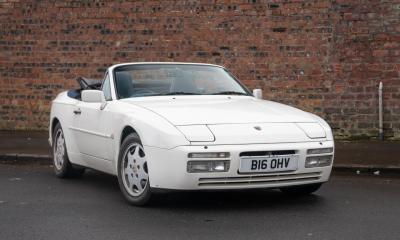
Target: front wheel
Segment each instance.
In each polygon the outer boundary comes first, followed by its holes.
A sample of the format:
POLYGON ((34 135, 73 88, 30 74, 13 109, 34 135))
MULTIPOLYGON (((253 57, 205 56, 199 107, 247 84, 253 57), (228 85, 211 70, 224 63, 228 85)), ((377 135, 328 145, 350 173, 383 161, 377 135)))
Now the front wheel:
POLYGON ((289 187, 281 188, 280 189, 283 193, 291 195, 308 195, 313 193, 319 189, 321 187, 322 183, 317 183, 319 184, 310 184, 306 185, 294 186, 289 187))
POLYGON ((144 205, 148 203, 150 199, 151 195, 151 190, 149 182, 149 174, 148 170, 146 157, 144 149, 139 138, 137 134, 132 133, 125 138, 122 144, 119 155, 118 164, 118 180, 121 191, 123 195, 128 202, 133 205, 144 205))

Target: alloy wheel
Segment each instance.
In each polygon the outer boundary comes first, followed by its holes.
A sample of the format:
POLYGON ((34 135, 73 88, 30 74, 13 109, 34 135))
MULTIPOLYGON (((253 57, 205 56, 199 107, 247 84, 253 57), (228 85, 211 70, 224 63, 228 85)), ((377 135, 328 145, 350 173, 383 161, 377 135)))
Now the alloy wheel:
POLYGON ((53 152, 53 156, 54 164, 57 170, 61 170, 63 166, 64 162, 65 148, 65 141, 62 130, 60 129, 56 132, 55 139, 55 144, 53 152))
POLYGON ((143 147, 137 143, 132 143, 127 149, 124 153, 123 157, 122 168, 121 167, 123 183, 125 188, 131 196, 140 196, 143 192, 147 186, 148 182, 148 175, 147 164, 143 147))

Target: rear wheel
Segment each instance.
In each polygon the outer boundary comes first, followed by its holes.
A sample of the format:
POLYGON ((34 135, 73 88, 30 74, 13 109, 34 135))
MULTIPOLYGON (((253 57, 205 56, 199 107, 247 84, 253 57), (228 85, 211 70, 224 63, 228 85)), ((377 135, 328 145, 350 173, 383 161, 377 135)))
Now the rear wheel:
POLYGON ((291 195, 308 195, 313 193, 318 190, 321 186, 323 184, 319 183, 317 184, 312 184, 296 186, 281 188, 280 189, 283 193, 291 195))
POLYGON ((137 134, 132 133, 125 138, 122 144, 119 155, 118 168, 118 178, 119 184, 121 191, 125 198, 130 204, 135 205, 144 205, 148 203, 150 199, 151 195, 151 190, 149 182, 149 174, 147 164, 146 156, 143 147, 139 138, 137 134))
POLYGON ((71 164, 68 157, 65 140, 64 134, 60 124, 58 122, 54 129, 53 136, 53 159, 54 169, 56 176, 60 178, 73 177, 80 177, 84 173, 85 169, 81 167, 76 167, 71 164))

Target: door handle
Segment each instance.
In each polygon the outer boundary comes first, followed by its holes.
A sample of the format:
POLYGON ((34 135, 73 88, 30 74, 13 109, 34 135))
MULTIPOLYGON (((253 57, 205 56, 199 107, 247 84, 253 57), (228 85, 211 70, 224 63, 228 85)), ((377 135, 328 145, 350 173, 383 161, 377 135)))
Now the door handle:
POLYGON ((81 110, 79 109, 77 109, 72 112, 76 115, 80 115, 81 114, 81 110))

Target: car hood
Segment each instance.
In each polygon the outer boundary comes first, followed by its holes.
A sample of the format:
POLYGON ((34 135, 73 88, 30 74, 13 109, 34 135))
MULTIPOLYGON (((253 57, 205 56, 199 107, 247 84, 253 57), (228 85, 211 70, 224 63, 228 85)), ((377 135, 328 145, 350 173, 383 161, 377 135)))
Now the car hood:
POLYGON ((242 96, 166 96, 159 97, 146 97, 126 99, 120 100, 129 103, 134 104, 149 110, 161 116, 176 126, 189 125, 199 125, 204 124, 208 125, 223 124, 262 123, 293 123, 300 122, 304 123, 316 121, 310 114, 295 108, 282 104, 270 101, 256 99, 252 97, 242 96))

